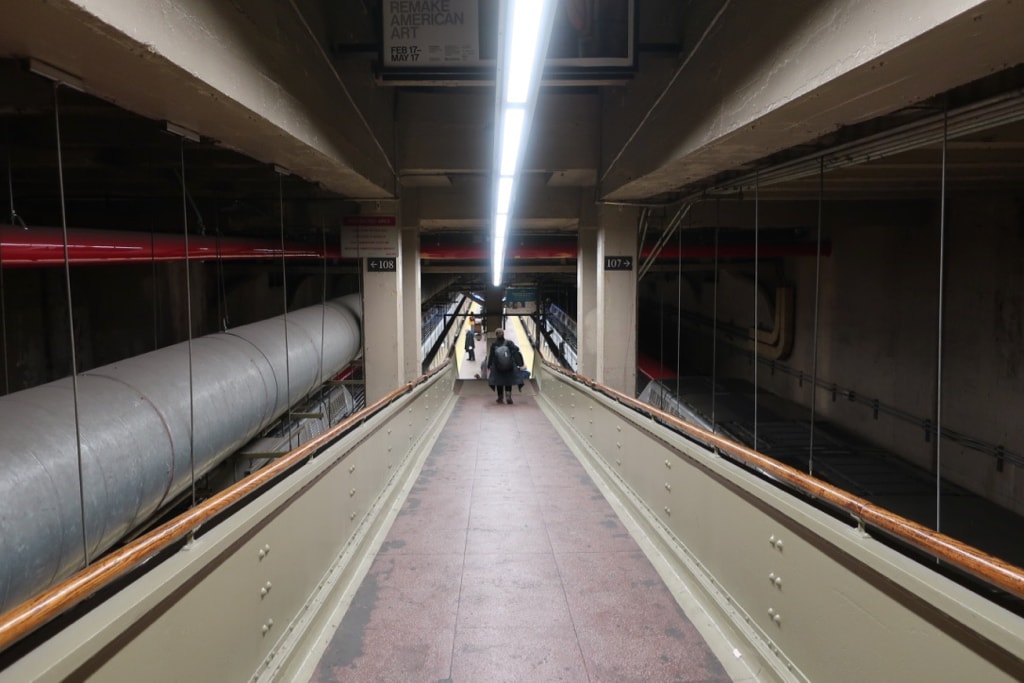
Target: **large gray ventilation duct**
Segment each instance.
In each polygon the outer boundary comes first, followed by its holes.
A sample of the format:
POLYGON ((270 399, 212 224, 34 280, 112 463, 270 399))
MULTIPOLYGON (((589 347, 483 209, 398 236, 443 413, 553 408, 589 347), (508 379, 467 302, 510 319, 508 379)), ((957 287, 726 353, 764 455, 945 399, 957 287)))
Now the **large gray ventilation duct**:
POLYGON ((293 405, 350 362, 360 349, 361 306, 357 294, 287 314, 287 364, 284 316, 192 340, 191 348, 193 384, 190 392, 188 343, 182 343, 79 374, 78 382, 84 516, 81 505, 72 380, 67 378, 0 398, 0 614, 83 567, 83 515, 90 558, 97 556, 190 486, 194 461, 195 476, 201 475, 252 438, 293 405), (190 438, 190 411, 194 416, 194 435, 190 438), (321 364, 321 336, 325 340, 321 364))

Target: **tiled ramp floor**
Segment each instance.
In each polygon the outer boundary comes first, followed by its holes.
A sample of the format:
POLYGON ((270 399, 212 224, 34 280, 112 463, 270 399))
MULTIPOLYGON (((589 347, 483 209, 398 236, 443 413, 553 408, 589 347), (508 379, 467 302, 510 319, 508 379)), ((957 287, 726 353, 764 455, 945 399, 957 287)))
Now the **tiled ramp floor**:
POLYGON ((453 412, 313 676, 312 681, 450 681, 457 683, 476 681, 730 681, 730 677, 591 480, 538 407, 529 384, 512 405, 497 404, 484 383, 465 383, 453 412))

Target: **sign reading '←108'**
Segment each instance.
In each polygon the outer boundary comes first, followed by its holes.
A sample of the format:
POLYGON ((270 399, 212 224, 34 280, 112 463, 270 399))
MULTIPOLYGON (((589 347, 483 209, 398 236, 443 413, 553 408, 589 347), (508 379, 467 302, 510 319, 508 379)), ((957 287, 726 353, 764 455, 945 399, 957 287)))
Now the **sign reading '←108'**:
POLYGON ((383 257, 367 258, 367 272, 397 272, 397 259, 395 258, 383 257))

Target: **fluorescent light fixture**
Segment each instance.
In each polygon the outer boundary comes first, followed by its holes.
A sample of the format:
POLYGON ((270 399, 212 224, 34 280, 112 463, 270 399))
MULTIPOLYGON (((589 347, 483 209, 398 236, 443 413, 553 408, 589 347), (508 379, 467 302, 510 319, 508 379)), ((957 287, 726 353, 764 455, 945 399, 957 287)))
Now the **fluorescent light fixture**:
POLYGON ((531 87, 534 75, 540 70, 537 66, 537 50, 542 25, 541 20, 545 13, 543 0, 511 0, 514 4, 512 11, 512 28, 509 39, 509 48, 506 53, 509 59, 505 92, 505 103, 525 104, 531 92, 531 87))
POLYGON ((500 172, 502 176, 514 176, 517 170, 518 158, 521 147, 523 128, 525 117, 525 110, 520 107, 505 109, 504 116, 504 123, 502 127, 501 163, 500 172))
POLYGON ((504 240, 503 240, 495 244, 495 248, 492 259, 492 268, 494 273, 495 273, 493 281, 494 286, 500 286, 502 281, 502 272, 505 255, 505 249, 504 240))
POLYGON ((81 92, 85 92, 84 82, 79 78, 51 65, 33 58, 28 59, 28 67, 29 71, 72 88, 81 92))
POLYGON ((525 150, 553 21, 555 0, 500 0, 499 42, 495 99, 496 104, 493 177, 498 186, 493 192, 492 237, 493 286, 501 285, 506 242, 511 220, 523 151, 525 150))
POLYGON ((497 287, 501 284, 504 256, 506 236, 507 236, 508 218, 508 214, 497 214, 494 218, 493 234, 492 239, 492 271, 494 275, 493 285, 497 287))
POLYGON ((510 213, 512 196, 513 182, 513 178, 504 176, 499 179, 496 210, 496 215, 506 215, 510 213))

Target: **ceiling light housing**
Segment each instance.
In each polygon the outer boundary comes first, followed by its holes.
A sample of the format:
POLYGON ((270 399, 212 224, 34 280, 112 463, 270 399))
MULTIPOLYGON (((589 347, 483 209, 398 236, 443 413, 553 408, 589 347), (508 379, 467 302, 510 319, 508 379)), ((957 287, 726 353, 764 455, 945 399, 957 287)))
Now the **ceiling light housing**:
POLYGON ((27 63, 28 70, 33 73, 81 92, 85 92, 85 87, 83 81, 78 77, 49 64, 33 58, 30 58, 27 63))
POLYGON ((501 0, 498 42, 498 55, 496 77, 496 102, 492 200, 492 279, 495 287, 502 283, 506 241, 515 207, 515 195, 536 102, 553 21, 555 0, 501 0))

